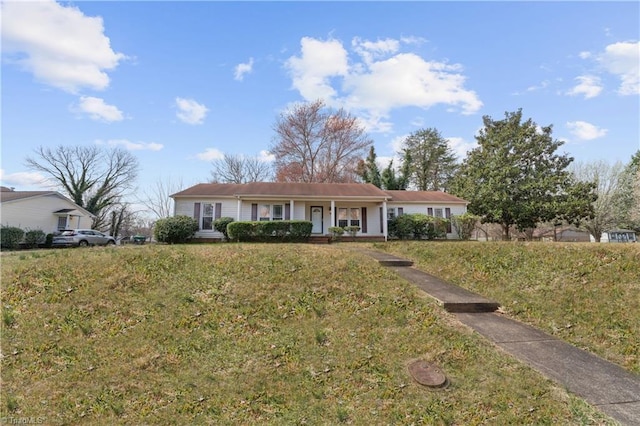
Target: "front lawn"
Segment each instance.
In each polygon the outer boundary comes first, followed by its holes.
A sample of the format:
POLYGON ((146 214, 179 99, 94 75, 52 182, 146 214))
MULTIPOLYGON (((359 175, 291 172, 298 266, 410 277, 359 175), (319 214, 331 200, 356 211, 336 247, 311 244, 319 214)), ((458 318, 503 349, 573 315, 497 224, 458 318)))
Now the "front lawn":
POLYGON ((417 267, 438 277, 476 292, 501 303, 503 311, 508 315, 533 325, 575 345, 593 352, 635 373, 640 373, 640 244, 465 242, 393 242, 386 244, 376 244, 375 248, 414 260, 417 267))
POLYGON ((491 344, 458 323, 429 298, 370 258, 342 247, 295 244, 216 244, 210 245, 149 246, 56 250, 2 256, 2 418, 42 418, 46 424, 366 424, 614 424, 606 417, 524 365, 494 348, 491 344), (449 388, 431 391, 413 381, 407 371, 407 363, 418 358, 437 362, 451 380, 449 388))

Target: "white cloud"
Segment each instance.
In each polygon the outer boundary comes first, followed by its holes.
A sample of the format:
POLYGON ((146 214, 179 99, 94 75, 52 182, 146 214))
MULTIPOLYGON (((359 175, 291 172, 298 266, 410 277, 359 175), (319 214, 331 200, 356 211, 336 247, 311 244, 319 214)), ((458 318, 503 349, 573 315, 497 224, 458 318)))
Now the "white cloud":
POLYGON ((101 91, 109 86, 110 79, 105 71, 115 69, 126 56, 113 50, 110 45, 110 39, 105 36, 102 18, 85 16, 77 7, 66 7, 50 0, 44 1, 10 1, 2 2, 2 37, 3 51, 16 54, 7 60, 18 64, 46 84, 74 93, 84 87, 101 91))
POLYGON ((530 92, 533 91, 541 90, 548 87, 549 85, 549 81, 547 80, 543 80, 539 85, 535 86, 531 86, 526 90, 530 92))
POLYGON ((261 150, 258 156, 258 158, 261 162, 265 162, 269 163, 275 161, 275 156, 268 151, 266 150, 261 150))
POLYGON ((392 39, 379 40, 375 42, 360 39, 359 37, 355 37, 352 41, 352 46, 357 53, 362 57, 366 64, 370 64, 375 58, 382 57, 389 54, 395 53, 399 50, 400 43, 398 40, 392 39))
POLYGON ((607 129, 601 129, 594 125, 587 122, 581 121, 576 121, 572 122, 567 122, 566 125, 572 135, 573 135, 580 140, 591 140, 605 136, 607 132, 607 129))
POLYGON ((327 41, 318 40, 305 36, 301 41, 301 57, 292 56, 284 63, 291 73, 293 86, 307 100, 323 99, 329 104, 337 93, 328 80, 332 77, 346 76, 349 70, 348 61, 348 54, 340 41, 331 39, 327 41))
POLYGON ((177 97, 175 101, 178 109, 177 116, 182 122, 189 124, 202 124, 209 109, 204 105, 199 103, 192 99, 186 99, 177 97))
POLYGON ((133 151, 147 150, 152 151, 159 151, 163 149, 163 144, 156 143, 152 142, 148 143, 142 142, 132 142, 126 139, 115 139, 111 140, 104 141, 100 140, 96 140, 96 144, 101 145, 105 145, 113 147, 124 147, 126 150, 133 151))
POLYGON ((305 100, 311 101, 321 98, 330 106, 339 106, 358 111, 369 131, 388 132, 392 126, 388 119, 390 110, 410 106, 426 108, 441 104, 466 114, 476 113, 483 105, 474 91, 465 89, 464 85, 466 78, 462 73, 462 65, 435 61, 428 61, 415 54, 399 52, 400 44, 396 40, 388 39, 373 42, 356 38, 352 41, 352 47, 362 60, 349 62, 349 55, 342 42, 332 39, 325 41, 306 37, 301 40, 301 56, 292 56, 286 63, 293 81, 293 86, 305 100))
POLYGON ((18 190, 29 190, 28 187, 34 187, 41 188, 45 190, 51 190, 56 185, 43 175, 37 172, 20 172, 5 174, 4 170, 0 168, 0 180, 3 184, 3 186, 14 187, 18 190))
POLYGON ((242 81, 244 79, 244 75, 252 72, 254 62, 253 58, 250 58, 248 63, 242 63, 238 64, 235 68, 234 79, 238 81, 242 81))
POLYGON ((584 51, 579 53, 579 57, 582 59, 587 59, 592 57, 592 53, 587 51, 584 51))
POLYGON ((585 99, 589 99, 598 96, 601 92, 603 88, 599 77, 595 76, 587 75, 575 77, 575 79, 579 83, 569 91, 568 90, 567 94, 572 96, 583 95, 585 99))
POLYGON ((205 161, 220 160, 224 158, 224 153, 221 151, 215 148, 207 148, 204 152, 196 154, 197 159, 205 161))
POLYGON ((94 97, 82 96, 80 99, 78 104, 72 107, 72 111, 89 115, 91 119, 100 121, 111 122, 120 121, 124 119, 123 113, 115 106, 106 104, 103 99, 94 97))
POLYGON ((602 66, 610 73, 620 78, 621 83, 617 92, 622 95, 633 95, 640 94, 640 41, 636 42, 620 42, 608 45, 598 59, 602 66))

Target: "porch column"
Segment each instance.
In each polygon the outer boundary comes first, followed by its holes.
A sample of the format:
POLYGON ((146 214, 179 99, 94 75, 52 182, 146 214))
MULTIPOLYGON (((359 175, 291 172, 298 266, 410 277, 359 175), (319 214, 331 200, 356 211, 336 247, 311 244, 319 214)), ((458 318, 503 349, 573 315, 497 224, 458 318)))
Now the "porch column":
POLYGON ((336 222, 335 221, 335 201, 333 200, 331 200, 331 212, 330 216, 331 222, 329 226, 330 227, 334 227, 336 222))
POLYGON ((237 202, 237 214, 236 221, 240 221, 241 219, 241 208, 242 202, 240 197, 238 197, 237 202))
POLYGON ((294 215, 294 199, 290 200, 290 220, 295 220, 294 215))
POLYGON ((383 225, 383 234, 385 241, 388 241, 388 233, 387 212, 387 204, 386 199, 383 203, 382 215, 383 215, 382 219, 383 225))

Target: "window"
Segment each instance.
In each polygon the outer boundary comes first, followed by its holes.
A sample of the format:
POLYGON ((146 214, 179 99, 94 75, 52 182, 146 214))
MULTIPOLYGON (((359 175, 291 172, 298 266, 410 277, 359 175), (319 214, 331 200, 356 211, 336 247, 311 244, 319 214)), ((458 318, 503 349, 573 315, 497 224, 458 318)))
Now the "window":
POLYGON ((355 226, 360 227, 360 223, 361 209, 359 208, 351 208, 350 211, 350 218, 351 218, 350 222, 350 226, 355 226))
POLYGON ((360 227, 361 223, 361 208, 338 208, 338 217, 337 226, 339 227, 356 226, 360 227))
POLYGON ((67 227, 67 216, 59 216, 58 219, 58 230, 66 229, 67 227))
POLYGON ((348 223, 348 219, 347 217, 348 213, 348 209, 346 208, 339 208, 338 211, 338 226, 340 227, 344 227, 349 226, 348 223))
POLYGON ((257 220, 261 221, 280 220, 284 220, 284 211, 285 213, 284 205, 280 204, 276 205, 270 205, 264 204, 266 205, 260 205, 259 208, 257 220))
POLYGON ((283 214, 284 210, 283 205, 273 205, 273 219, 271 220, 283 220, 283 214))
POLYGON ((387 211, 387 220, 393 220, 396 216, 396 212, 395 208, 388 208, 387 211))
POLYGON ((213 224, 214 208, 213 204, 207 203, 203 203, 202 223, 201 230, 213 230, 213 224))
POLYGON ((270 205, 262 205, 260 206, 259 215, 259 221, 269 221, 271 217, 270 210, 270 205))

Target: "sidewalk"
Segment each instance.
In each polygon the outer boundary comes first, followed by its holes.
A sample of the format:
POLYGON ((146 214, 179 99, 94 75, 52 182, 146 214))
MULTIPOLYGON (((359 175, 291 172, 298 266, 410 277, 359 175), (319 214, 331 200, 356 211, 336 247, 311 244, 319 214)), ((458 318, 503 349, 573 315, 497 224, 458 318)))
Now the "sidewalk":
POLYGON ((386 266, 433 297, 448 311, 453 313, 460 321, 488 339, 505 351, 533 368, 548 378, 563 386, 569 391, 581 397, 623 425, 640 425, 640 377, 616 365, 554 337, 542 331, 494 312, 499 307, 498 303, 466 290, 411 267, 413 262, 384 253, 371 250, 358 250, 376 259, 381 265, 386 266))

